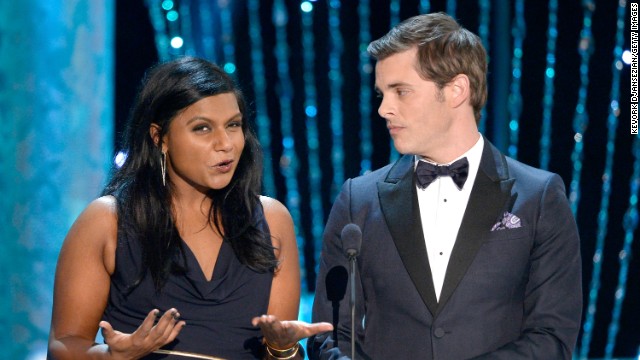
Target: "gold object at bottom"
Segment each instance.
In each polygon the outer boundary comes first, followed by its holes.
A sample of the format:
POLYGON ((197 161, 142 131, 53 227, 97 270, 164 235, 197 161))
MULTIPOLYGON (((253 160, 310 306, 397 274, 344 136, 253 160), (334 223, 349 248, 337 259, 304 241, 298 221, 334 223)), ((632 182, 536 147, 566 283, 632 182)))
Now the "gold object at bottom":
POLYGON ((180 351, 172 350, 166 350, 160 349, 152 352, 154 353, 161 354, 165 354, 185 357, 190 358, 198 359, 215 360, 225 360, 225 359, 217 357, 202 354, 189 352, 180 351))

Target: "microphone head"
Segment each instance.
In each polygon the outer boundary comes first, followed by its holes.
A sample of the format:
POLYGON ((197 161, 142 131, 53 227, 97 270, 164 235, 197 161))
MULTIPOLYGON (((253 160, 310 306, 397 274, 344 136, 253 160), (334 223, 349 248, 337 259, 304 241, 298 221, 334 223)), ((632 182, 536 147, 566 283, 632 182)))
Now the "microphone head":
POLYGON ((358 255, 360 251, 362 240, 362 233, 360 228, 357 224, 350 223, 345 226, 342 230, 341 235, 343 250, 346 256, 350 258, 354 257, 358 255))

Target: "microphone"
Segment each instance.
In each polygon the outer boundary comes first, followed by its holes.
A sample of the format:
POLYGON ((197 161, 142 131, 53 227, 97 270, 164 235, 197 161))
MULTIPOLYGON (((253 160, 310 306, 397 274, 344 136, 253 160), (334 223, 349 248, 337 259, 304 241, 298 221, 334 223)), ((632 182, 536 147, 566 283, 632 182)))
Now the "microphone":
POLYGON ((340 317, 339 315, 340 309, 340 302, 345 298, 348 280, 348 270, 343 266, 334 266, 327 274, 325 280, 325 284, 327 295, 327 300, 331 301, 333 312, 332 323, 334 326, 333 333, 333 337, 335 341, 335 345, 338 346, 338 325, 340 317))
POLYGON ((351 319, 351 359, 355 360, 355 282, 356 258, 359 254, 362 241, 362 232, 359 226, 350 222, 343 229, 341 233, 341 239, 345 256, 349 259, 350 265, 350 276, 349 280, 350 286, 350 297, 351 319))
POLYGON ((343 250, 346 257, 350 259, 354 258, 359 255, 361 245, 362 241, 362 233, 360 227, 355 224, 351 223, 346 225, 343 229, 341 233, 341 237, 343 246, 343 250))

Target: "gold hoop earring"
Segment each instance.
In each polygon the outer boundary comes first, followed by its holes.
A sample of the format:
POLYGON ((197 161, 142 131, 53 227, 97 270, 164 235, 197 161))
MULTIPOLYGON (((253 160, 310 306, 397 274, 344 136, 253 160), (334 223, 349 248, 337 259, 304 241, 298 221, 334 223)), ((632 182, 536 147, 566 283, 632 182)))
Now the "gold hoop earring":
POLYGON ((163 186, 166 186, 166 153, 164 152, 162 152, 161 159, 161 171, 163 186))

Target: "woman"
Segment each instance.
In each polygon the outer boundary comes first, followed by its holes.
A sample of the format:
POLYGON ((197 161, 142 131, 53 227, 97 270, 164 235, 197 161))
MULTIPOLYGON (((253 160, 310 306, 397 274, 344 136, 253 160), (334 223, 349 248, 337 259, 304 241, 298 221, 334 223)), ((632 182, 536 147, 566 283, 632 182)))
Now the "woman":
POLYGON ((281 202, 259 195, 262 168, 260 147, 248 124, 244 100, 233 80, 218 67, 202 59, 184 57, 158 66, 149 73, 137 98, 125 135, 126 161, 115 173, 100 198, 92 202, 76 220, 63 244, 56 272, 52 325, 49 346, 49 357, 57 359, 98 358, 111 359, 166 358, 185 359, 189 357, 244 359, 268 358, 273 359, 304 358, 297 342, 302 338, 333 329, 328 323, 310 324, 296 321, 299 306, 300 280, 297 248, 291 216, 281 202), (106 344, 93 343, 99 326, 106 344))

